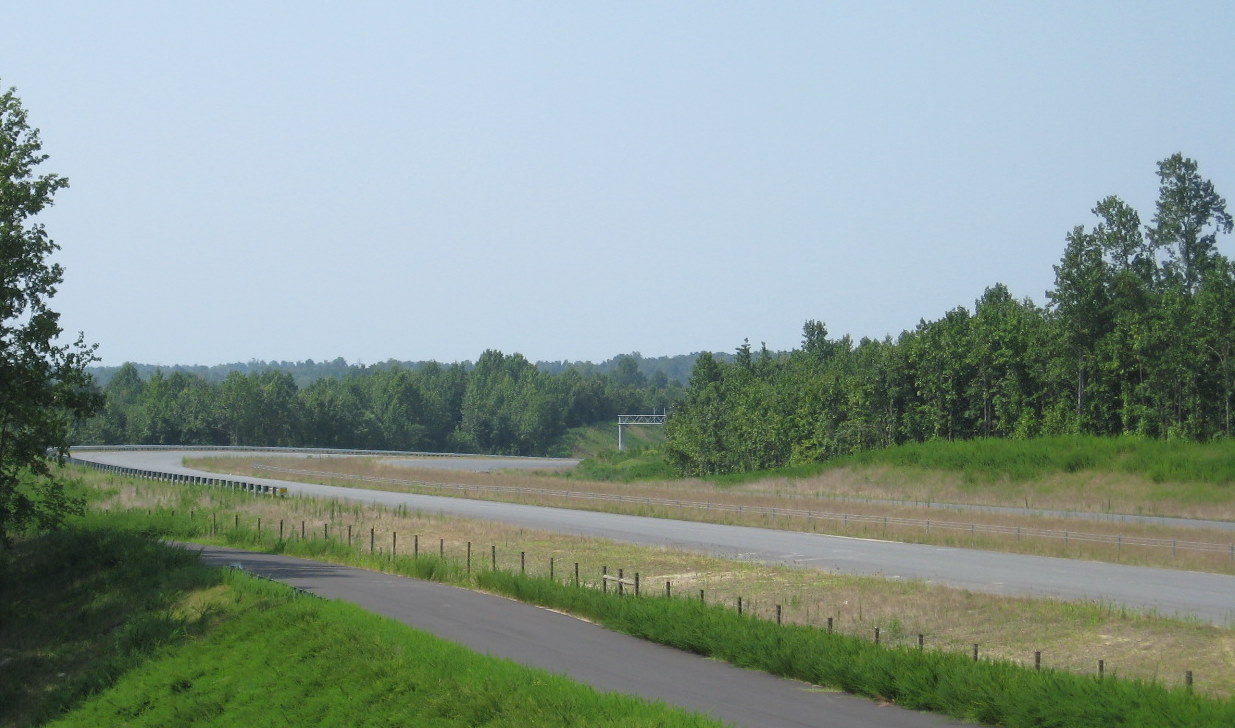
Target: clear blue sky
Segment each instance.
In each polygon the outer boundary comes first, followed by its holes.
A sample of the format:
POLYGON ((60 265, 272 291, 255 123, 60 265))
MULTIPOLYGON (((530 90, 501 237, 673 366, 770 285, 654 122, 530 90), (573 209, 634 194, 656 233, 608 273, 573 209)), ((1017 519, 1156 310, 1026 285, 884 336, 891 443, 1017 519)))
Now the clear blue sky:
POLYGON ((1157 189, 1155 162, 1177 151, 1193 158, 1228 200, 1235 200, 1235 3, 1227 2, 697 2, 482 3, 466 2, 16 2, 6 3, 0 84, 16 87, 52 158, 43 166, 72 180, 44 219, 67 277, 54 303, 66 328, 99 343, 103 363, 215 363, 254 359, 474 359, 487 347, 541 359, 600 360, 635 349, 649 356, 735 348, 745 338, 778 350, 797 347, 805 320, 822 319, 834 335, 883 337, 972 302, 996 281, 1042 304, 1071 226, 1092 223, 1091 207, 1107 194, 1119 194, 1150 220, 1157 189))

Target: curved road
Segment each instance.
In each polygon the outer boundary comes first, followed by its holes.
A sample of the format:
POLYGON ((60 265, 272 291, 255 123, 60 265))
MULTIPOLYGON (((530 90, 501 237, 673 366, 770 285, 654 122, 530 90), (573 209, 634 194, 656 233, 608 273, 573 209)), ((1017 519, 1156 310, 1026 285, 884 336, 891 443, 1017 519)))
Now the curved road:
MULTIPOLYGON (((595 536, 644 545, 666 546, 731 557, 856 574, 920 580, 982 592, 1100 602, 1194 618, 1226 627, 1235 622, 1235 577, 1224 575, 864 539, 485 501, 348 488, 247 477, 251 481, 286 487, 291 492, 312 496, 407 507, 431 512, 504 522, 525 527, 595 536)), ((212 476, 181 464, 188 451, 104 451, 74 453, 77 457, 103 463, 174 473, 212 476)))
POLYGON ((825 726, 864 728, 925 728, 962 725, 935 715, 913 712, 754 671, 750 671, 610 631, 575 618, 508 599, 431 582, 285 556, 248 552, 222 547, 181 544, 201 552, 204 562, 218 566, 239 565, 246 570, 324 597, 346 601, 478 651, 563 675, 605 691, 615 691, 664 702, 752 728, 799 728, 825 726))

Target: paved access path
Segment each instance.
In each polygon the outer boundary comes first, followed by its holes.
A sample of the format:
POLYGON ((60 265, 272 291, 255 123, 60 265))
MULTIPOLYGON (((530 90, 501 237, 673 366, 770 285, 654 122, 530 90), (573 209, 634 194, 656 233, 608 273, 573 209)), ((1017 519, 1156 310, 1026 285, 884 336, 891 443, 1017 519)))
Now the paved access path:
POLYGON ((927 728, 962 725, 932 714, 919 713, 732 666, 614 632, 559 613, 499 597, 450 586, 355 568, 278 555, 256 553, 215 546, 180 544, 201 552, 204 562, 219 566, 239 565, 247 571, 271 578, 324 597, 346 601, 480 652, 564 675, 597 688, 658 700, 750 728, 850 727, 855 728, 927 728))
MULTIPOLYGON (((405 507, 437 513, 504 522, 524 527, 606 538, 637 544, 672 547, 730 557, 847 573, 919 580, 990 593, 1108 603, 1194 618, 1225 626, 1235 623, 1235 576, 894 542, 535 506, 329 486, 247 477, 251 481, 287 487, 290 492, 313 496, 405 507)), ((210 475, 184 466, 181 459, 195 454, 187 451, 115 451, 75 453, 83 459, 165 472, 210 475)))

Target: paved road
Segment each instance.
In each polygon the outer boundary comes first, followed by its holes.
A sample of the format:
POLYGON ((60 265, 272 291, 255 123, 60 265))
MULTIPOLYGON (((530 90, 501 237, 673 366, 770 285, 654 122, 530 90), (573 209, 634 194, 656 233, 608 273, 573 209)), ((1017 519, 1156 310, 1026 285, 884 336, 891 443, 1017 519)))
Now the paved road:
POLYGON ((201 551, 204 562, 217 566, 240 564, 245 570, 281 581, 327 598, 343 600, 475 650, 567 676, 605 691, 614 691, 657 700, 753 728, 794 728, 840 726, 859 728, 925 728, 962 725, 937 716, 913 712, 838 693, 823 692, 808 685, 742 669, 610 631, 568 616, 507 599, 440 584, 285 556, 253 553, 221 547, 187 544, 201 551))
MULTIPOLYGON (((851 538, 815 534, 433 496, 386 492, 250 478, 254 481, 287 487, 293 493, 412 508, 424 511, 498 521, 531 528, 587 535, 646 545, 666 546, 731 557, 848 573, 919 580, 990 593, 1101 602, 1196 618, 1227 627, 1235 622, 1235 576, 1204 573, 851 538)), ((183 451, 79 452, 77 456, 101 462, 175 473, 203 474, 182 465, 183 451)))

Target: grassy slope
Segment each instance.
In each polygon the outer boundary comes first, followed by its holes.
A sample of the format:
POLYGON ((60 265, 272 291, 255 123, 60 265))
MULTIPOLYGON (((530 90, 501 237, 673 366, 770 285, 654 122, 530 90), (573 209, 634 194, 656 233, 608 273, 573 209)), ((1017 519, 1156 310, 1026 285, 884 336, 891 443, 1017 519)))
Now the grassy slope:
POLYGON ((563 447, 574 457, 583 459, 579 467, 562 475, 566 477, 589 480, 625 482, 673 478, 673 474, 659 454, 658 447, 665 441, 664 428, 659 426, 630 426, 625 428, 624 443, 626 448, 624 452, 617 452, 616 424, 602 423, 571 430, 563 439, 563 447))
POLYGON ((1104 471, 1147 478, 1155 483, 1200 484, 1229 487, 1235 480, 1235 440, 1220 440, 1204 443, 1177 440, 1167 441, 1128 437, 1061 436, 1023 440, 996 438, 952 441, 942 440, 908 444, 864 452, 826 462, 722 477, 721 482, 740 483, 767 476, 808 477, 841 467, 884 466, 925 469, 959 474, 969 483, 1023 482, 1040 479, 1061 473, 1104 471))
POLYGON ((619 695, 604 695, 562 678, 480 655, 346 605, 297 596, 292 589, 237 573, 203 568, 192 555, 132 533, 95 527, 75 529, 25 542, 3 564, 4 599, 0 604, 0 658, 5 676, 0 682, 0 724, 5 725, 194 725, 413 725, 462 726, 571 725, 583 720, 591 725, 714 726, 714 722, 619 695))
MULTIPOLYGON (((571 429, 562 439, 563 445, 573 457, 585 458, 595 456, 606 451, 615 451, 618 445, 616 424, 607 422, 571 429)), ((633 450, 653 448, 665 442, 664 428, 660 426, 629 426, 625 428, 623 437, 626 447, 633 450)))

